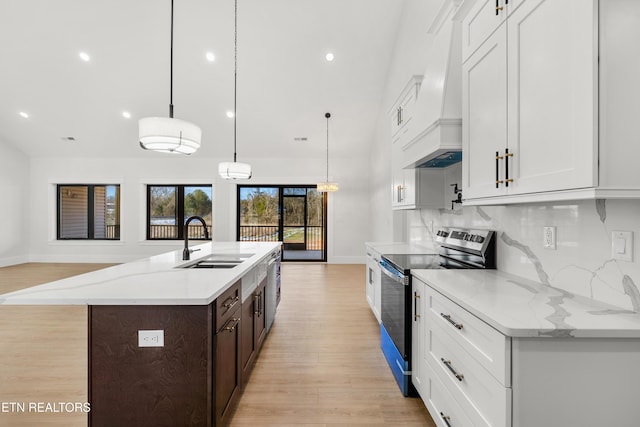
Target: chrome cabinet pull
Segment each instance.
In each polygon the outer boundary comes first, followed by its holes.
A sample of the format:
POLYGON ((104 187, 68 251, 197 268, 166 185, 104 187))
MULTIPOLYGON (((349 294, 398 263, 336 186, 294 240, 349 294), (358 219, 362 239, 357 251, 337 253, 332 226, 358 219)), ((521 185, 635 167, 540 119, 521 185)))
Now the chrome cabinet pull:
POLYGON ((234 297, 236 298, 230 297, 222 304, 225 308, 229 309, 236 305, 239 301, 239 296, 234 297))
POLYGON ((440 411, 440 415, 441 417, 448 427, 451 427, 451 425, 449 421, 450 419, 450 417, 443 414, 445 413, 441 412, 440 411))
POLYGON ((240 320, 240 318, 231 318, 223 328, 223 330, 225 330, 229 332, 230 333, 234 332, 240 320), (230 323, 233 323, 231 326, 230 323))
POLYGON ((443 358, 441 358, 442 363, 448 368, 459 381, 462 381, 465 375, 457 373, 457 371, 452 367, 451 362, 450 360, 446 360, 443 358))
POLYGON ((403 187, 402 185, 398 185, 397 188, 397 202, 399 203, 403 201, 403 194, 402 196, 403 191, 403 187))
POLYGON ((450 323, 457 329, 459 330, 463 329, 463 325, 452 320, 450 315, 445 315, 444 313, 440 313, 440 315, 444 318, 450 323))
POLYGON ((414 291, 414 321, 419 321, 417 320, 421 317, 419 313, 418 315, 417 308, 417 302, 420 297, 417 292, 414 291))

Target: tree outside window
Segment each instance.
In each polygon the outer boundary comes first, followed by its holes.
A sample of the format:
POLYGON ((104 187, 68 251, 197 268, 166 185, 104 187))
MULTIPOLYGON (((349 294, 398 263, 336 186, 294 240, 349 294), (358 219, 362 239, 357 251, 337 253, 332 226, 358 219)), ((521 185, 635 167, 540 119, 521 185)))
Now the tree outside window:
MULTIPOLYGON (((147 190, 147 212, 147 240, 179 240, 184 239, 184 225, 187 219, 192 216, 200 216, 205 220, 210 238, 212 240, 212 185, 148 185, 147 190)), ((189 225, 188 234, 189 239, 206 240, 204 230, 201 223, 194 221, 189 225)))

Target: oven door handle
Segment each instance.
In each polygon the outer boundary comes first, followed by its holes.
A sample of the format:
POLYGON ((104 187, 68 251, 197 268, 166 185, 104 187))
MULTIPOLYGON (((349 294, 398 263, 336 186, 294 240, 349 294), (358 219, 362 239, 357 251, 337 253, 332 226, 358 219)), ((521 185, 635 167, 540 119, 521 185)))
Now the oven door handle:
POLYGON ((395 274, 382 266, 381 271, 390 278, 396 282, 406 286, 408 285, 408 277, 404 275, 399 275, 395 274))

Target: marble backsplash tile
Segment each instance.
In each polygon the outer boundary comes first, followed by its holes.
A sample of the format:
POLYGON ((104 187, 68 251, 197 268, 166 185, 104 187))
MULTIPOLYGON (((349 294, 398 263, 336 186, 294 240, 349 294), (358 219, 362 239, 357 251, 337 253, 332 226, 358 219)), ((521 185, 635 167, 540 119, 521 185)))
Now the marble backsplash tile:
POLYGON ((497 233, 497 266, 500 270, 553 286, 570 294, 575 294, 614 305, 622 311, 633 311, 640 314, 640 268, 638 246, 640 227, 640 200, 589 200, 548 204, 525 204, 521 205, 456 207, 454 211, 425 209, 407 212, 407 234, 409 242, 420 244, 432 242, 434 231, 443 226, 458 226, 471 228, 494 229, 497 233), (617 231, 634 231, 634 261, 630 262, 613 259, 611 233, 617 231), (555 250, 543 248, 543 226, 556 226, 557 246, 555 250))

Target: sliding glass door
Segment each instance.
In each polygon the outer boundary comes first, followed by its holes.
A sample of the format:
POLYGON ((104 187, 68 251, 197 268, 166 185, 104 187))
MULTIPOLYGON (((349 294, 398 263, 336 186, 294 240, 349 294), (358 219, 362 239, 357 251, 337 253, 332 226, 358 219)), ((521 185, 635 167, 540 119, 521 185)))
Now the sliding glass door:
POLYGON ((238 185, 237 232, 237 241, 283 241, 283 261, 326 261, 326 200, 325 193, 318 193, 315 186, 260 186, 238 185))

